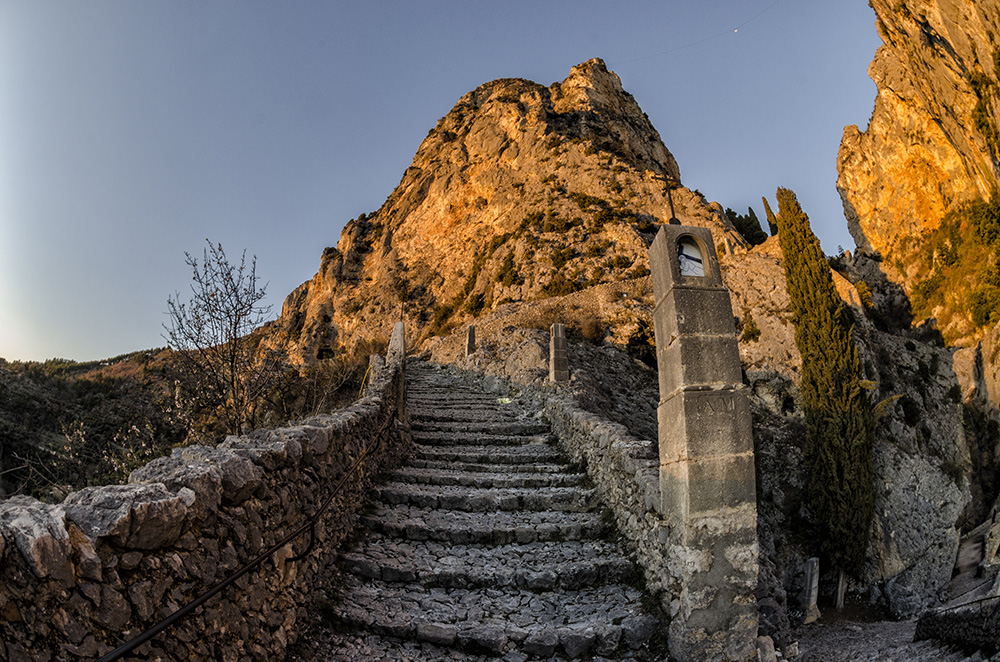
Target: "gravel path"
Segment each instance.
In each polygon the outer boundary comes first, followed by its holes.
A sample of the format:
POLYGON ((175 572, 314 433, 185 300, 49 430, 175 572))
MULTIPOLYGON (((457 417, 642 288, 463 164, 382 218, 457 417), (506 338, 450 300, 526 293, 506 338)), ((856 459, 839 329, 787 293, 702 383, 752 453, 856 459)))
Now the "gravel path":
POLYGON ((843 621, 830 624, 816 623, 799 627, 794 634, 799 643, 800 655, 795 662, 986 662, 1000 662, 1000 655, 989 657, 977 652, 969 654, 955 647, 933 641, 912 642, 917 620, 902 621, 853 622, 843 621))

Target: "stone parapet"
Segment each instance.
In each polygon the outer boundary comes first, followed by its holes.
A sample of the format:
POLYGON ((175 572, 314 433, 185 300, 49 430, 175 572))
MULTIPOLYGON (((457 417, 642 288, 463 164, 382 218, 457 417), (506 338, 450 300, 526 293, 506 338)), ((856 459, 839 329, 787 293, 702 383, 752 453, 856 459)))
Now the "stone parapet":
POLYGON ((270 559, 173 627, 138 648, 128 660, 282 660, 314 591, 330 583, 339 547, 354 527, 368 486, 378 473, 395 465, 408 451, 409 437, 400 431, 401 398, 405 398, 404 347, 401 326, 390 344, 387 362, 373 356, 372 377, 361 399, 345 409, 304 420, 292 426, 230 437, 217 447, 193 446, 182 448, 135 471, 128 484, 86 488, 70 495, 59 505, 46 504, 27 497, 13 497, 0 504, 0 660, 14 662, 42 660, 92 660, 109 652, 227 577, 306 522, 375 439, 377 445, 316 524, 314 550, 299 561, 294 558, 308 547, 308 533, 277 551, 270 559))
POLYGON ((1000 649, 1000 597, 992 597, 956 607, 927 610, 918 619, 913 641, 933 639, 968 649, 980 649, 993 650, 1000 649))
POLYGON ((655 441, 634 439, 624 427, 584 410, 568 395, 548 395, 544 409, 544 414, 563 449, 573 461, 585 465, 600 498, 613 512, 618 528, 630 543, 645 573, 649 590, 662 599, 665 611, 670 609, 670 593, 674 589, 667 545, 669 525, 659 513, 659 465, 655 441))

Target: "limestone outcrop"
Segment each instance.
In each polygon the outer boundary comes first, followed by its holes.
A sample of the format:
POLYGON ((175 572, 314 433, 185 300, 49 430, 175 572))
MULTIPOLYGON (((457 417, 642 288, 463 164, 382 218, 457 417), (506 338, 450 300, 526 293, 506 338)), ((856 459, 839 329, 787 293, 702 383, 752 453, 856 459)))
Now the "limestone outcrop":
MULTIPOLYGON (((1000 3, 995 0, 871 0, 882 42, 868 70, 879 91, 868 128, 846 127, 838 156, 838 186, 852 236, 861 250, 879 252, 884 258, 884 271, 911 293, 917 281, 921 234, 938 227, 947 212, 979 196, 988 198, 1000 175, 1000 98, 997 94, 1000 76, 1000 49, 995 38, 1000 32, 1000 3)), ((955 327, 952 338, 968 335, 969 329, 955 327)))
POLYGON ((279 323, 297 360, 309 361, 360 342, 388 336, 388 323, 403 311, 410 335, 418 341, 428 338, 428 329, 439 330, 510 303, 566 294, 597 284, 635 279, 648 273, 647 248, 657 228, 675 215, 686 224, 711 227, 717 242, 741 247, 743 241, 722 214, 722 208, 681 185, 678 165, 637 103, 601 60, 595 58, 574 67, 565 80, 547 87, 520 78, 490 81, 467 94, 429 132, 397 186, 380 209, 347 223, 336 248, 325 249, 317 275, 287 296, 279 323))

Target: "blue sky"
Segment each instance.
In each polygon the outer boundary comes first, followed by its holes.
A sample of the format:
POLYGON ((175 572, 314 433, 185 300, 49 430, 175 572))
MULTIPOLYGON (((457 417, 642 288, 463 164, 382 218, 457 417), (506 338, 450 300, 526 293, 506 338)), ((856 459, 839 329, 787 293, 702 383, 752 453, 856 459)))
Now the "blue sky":
POLYGON ((200 253, 206 238, 222 243, 231 257, 255 254, 276 315, 286 294, 315 273, 324 247, 336 244, 345 221, 379 207, 399 181, 423 137, 463 94, 496 77, 523 77, 546 85, 564 79, 571 66, 595 56, 603 58, 646 112, 680 165, 683 184, 743 213, 782 186, 795 190, 827 252, 853 247, 835 187, 836 155, 844 125, 867 125, 877 91, 865 72, 878 45, 874 14, 866 3, 825 0, 731 0, 630 2, 546 1, 489 3, 464 0, 412 0, 408 2, 112 1, 6 0, 0 3, 0 357, 25 361, 61 357, 87 361, 165 344, 161 336, 168 295, 186 292, 190 281, 183 252, 200 253))

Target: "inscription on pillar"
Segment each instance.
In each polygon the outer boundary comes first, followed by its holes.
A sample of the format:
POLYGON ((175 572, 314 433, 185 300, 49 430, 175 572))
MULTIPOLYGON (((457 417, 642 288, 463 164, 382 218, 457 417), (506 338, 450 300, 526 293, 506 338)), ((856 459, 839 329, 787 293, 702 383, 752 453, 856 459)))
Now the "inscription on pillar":
POLYGON ((649 251, 655 298, 654 323, 660 392, 658 412, 660 479, 660 514, 672 524, 671 555, 702 559, 698 563, 680 564, 674 587, 677 597, 669 634, 671 654, 679 660, 749 660, 756 646, 757 616, 753 593, 757 576, 756 494, 750 407, 743 388, 734 321, 728 290, 724 287, 711 233, 707 228, 671 225, 662 226, 649 251))

